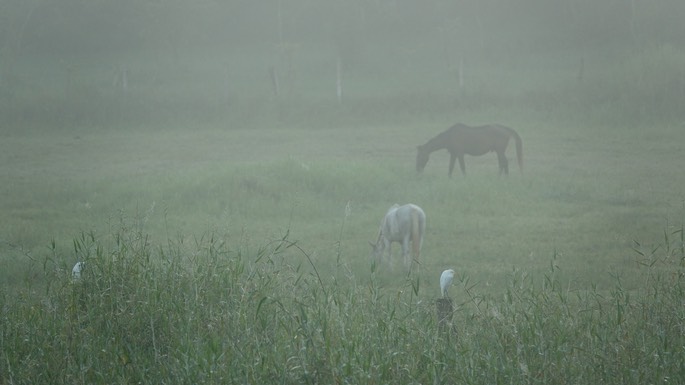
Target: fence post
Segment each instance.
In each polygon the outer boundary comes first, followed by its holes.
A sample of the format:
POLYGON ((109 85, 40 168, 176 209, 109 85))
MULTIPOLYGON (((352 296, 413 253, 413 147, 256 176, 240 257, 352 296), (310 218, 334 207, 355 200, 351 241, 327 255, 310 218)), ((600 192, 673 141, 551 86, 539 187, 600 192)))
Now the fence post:
POLYGON ((436 306, 438 323, 439 330, 442 332, 446 332, 450 330, 452 325, 453 310, 453 306, 451 298, 438 298, 436 302, 436 306))

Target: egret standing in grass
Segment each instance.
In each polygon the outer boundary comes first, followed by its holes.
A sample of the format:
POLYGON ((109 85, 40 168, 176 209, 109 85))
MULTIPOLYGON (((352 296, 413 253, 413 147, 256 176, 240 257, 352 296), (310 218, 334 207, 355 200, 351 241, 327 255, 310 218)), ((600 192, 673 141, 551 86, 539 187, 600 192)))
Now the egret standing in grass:
POLYGON ((451 285, 454 277, 454 270, 450 269, 443 271, 440 278, 440 283, 441 293, 443 298, 447 298, 449 286, 451 285))
POLYGON ((79 261, 73 266, 72 271, 72 279, 75 280, 79 280, 81 277, 81 273, 82 271, 85 267, 85 262, 81 262, 79 261))

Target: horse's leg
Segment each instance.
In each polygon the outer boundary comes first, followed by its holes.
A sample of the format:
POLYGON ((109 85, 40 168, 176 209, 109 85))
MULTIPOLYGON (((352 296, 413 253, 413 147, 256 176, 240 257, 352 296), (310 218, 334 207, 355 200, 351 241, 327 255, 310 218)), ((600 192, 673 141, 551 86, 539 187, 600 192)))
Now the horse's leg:
POLYGON ((450 152, 450 159, 448 175, 451 178, 453 171, 457 155, 455 154, 457 153, 450 152))
POLYGON ((508 175, 508 160, 505 155, 504 151, 499 151, 497 152, 499 167, 499 171, 500 175, 505 174, 503 175, 508 175))
POLYGON ((465 164, 464 154, 463 153, 458 155, 459 162, 461 171, 463 175, 466 175, 465 164))
MULTIPOLYGON (((392 246, 392 242, 390 241, 386 241, 385 246, 386 244, 385 248, 387 249, 387 258, 385 258, 388 264, 392 266, 393 266, 392 259, 392 252, 391 248, 392 246)), ((385 253, 384 254, 383 252, 382 257, 385 257, 385 253)))
POLYGON ((406 270, 410 271, 411 270, 412 258, 410 254, 409 242, 409 238, 405 237, 403 240, 402 244, 402 248, 404 263, 406 270))

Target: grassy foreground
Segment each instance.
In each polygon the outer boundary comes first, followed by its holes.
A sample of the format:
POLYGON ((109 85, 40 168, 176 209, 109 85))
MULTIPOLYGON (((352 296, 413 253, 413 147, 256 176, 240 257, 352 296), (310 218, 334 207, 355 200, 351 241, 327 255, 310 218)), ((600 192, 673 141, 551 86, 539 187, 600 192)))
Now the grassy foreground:
POLYGON ((191 242, 171 240, 163 246, 152 245, 145 233, 121 228, 100 242, 91 234, 83 234, 74 240, 74 249, 89 265, 82 278, 72 283, 68 273, 58 267, 56 255, 48 256, 35 267, 48 285, 45 289, 27 288, 11 292, 2 288, 0 344, 2 383, 430 383, 489 384, 500 383, 580 383, 633 384, 677 382, 685 378, 685 309, 682 305, 685 275, 682 228, 652 255, 641 255, 643 284, 638 290, 627 290, 617 276, 609 291, 573 289, 559 279, 555 258, 548 261, 549 269, 537 279, 520 270, 508 274, 500 295, 482 295, 467 275, 462 275, 452 291, 459 293, 451 328, 441 329, 437 326, 434 300, 421 299, 424 282, 412 277, 394 289, 385 288, 374 270, 354 279, 345 265, 327 272, 319 271, 308 251, 286 236, 251 252, 212 233, 191 242))

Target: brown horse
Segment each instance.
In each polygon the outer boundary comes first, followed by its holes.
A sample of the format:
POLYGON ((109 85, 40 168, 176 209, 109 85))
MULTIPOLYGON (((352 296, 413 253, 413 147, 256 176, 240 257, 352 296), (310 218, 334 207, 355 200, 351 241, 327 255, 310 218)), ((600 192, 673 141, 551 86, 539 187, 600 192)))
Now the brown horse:
POLYGON ((417 172, 422 172, 429 159, 429 154, 437 150, 446 149, 450 154, 449 174, 451 178, 456 158, 458 158, 462 174, 466 173, 465 168, 464 155, 480 156, 492 151, 497 153, 500 174, 508 175, 508 162, 505 153, 509 140, 513 137, 515 141, 517 157, 520 170, 523 171, 522 139, 514 129, 500 125, 487 125, 474 127, 459 123, 430 139, 427 143, 417 146, 418 151, 416 161, 417 172))

